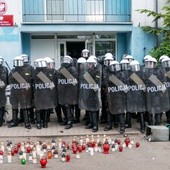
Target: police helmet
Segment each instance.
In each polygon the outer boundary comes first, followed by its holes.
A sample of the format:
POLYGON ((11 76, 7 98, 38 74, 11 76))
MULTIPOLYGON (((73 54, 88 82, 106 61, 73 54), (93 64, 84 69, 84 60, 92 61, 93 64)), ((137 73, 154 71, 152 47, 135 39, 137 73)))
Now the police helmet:
POLYGON ((86 63, 86 59, 82 57, 80 57, 77 61, 78 65, 80 63, 86 63))
POLYGON ((82 57, 87 58, 91 55, 90 54, 89 50, 85 49, 83 51, 82 49, 81 55, 82 57))
POLYGON ((44 59, 47 63, 47 67, 50 68, 54 68, 55 66, 55 64, 54 60, 49 57, 45 57, 44 59))
POLYGON ((170 58, 166 55, 162 55, 159 59, 159 62, 163 62, 161 61, 165 58, 170 58))
POLYGON ((162 59, 162 64, 165 68, 170 67, 170 58, 169 57, 167 58, 162 59))
POLYGON ((125 59, 121 60, 120 64, 121 66, 121 70, 129 70, 129 61, 125 59))
POLYGON ((1 55, 0 57, 0 65, 3 65, 4 63, 4 59, 1 55))
POLYGON ((16 56, 13 60, 13 66, 16 67, 22 67, 24 64, 23 58, 19 56, 16 56))
POLYGON ((87 66, 91 68, 92 66, 95 67, 96 67, 97 63, 96 59, 93 57, 91 56, 87 59, 86 64, 87 62, 87 66))
POLYGON ((40 58, 36 60, 35 65, 36 68, 43 68, 47 67, 47 63, 46 60, 42 59, 44 58, 40 58))
POLYGON ((129 63, 133 61, 134 60, 133 56, 130 55, 126 55, 124 59, 129 61, 129 63))
POLYGON ((30 62, 29 61, 28 56, 27 54, 22 54, 19 56, 23 58, 23 62, 26 63, 30 62))
POLYGON ((140 69, 140 64, 137 60, 133 60, 130 64, 130 67, 132 71, 139 71, 140 69))
POLYGON ((120 65, 118 61, 111 61, 109 67, 110 70, 113 71, 119 71, 120 69, 120 65))
POLYGON ((145 61, 145 67, 148 68, 154 68, 156 66, 157 60, 153 57, 149 58, 145 61))
POLYGON ((114 59, 112 54, 111 53, 107 53, 105 54, 104 65, 109 66, 111 61, 115 60, 114 59))

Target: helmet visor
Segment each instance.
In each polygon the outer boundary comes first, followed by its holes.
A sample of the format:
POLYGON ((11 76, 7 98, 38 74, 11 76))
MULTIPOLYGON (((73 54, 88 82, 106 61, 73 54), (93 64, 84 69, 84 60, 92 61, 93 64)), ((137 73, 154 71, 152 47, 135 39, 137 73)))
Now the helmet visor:
POLYGON ((13 66, 16 67, 20 67, 24 65, 23 60, 19 60, 15 59, 17 60, 13 60, 13 66))

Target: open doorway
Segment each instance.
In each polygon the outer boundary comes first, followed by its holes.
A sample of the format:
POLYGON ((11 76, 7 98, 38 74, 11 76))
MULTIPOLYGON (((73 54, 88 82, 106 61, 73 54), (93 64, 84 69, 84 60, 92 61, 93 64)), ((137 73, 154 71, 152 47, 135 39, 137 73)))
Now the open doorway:
POLYGON ((81 53, 82 51, 85 47, 85 42, 66 42, 67 55, 69 55, 73 58, 76 58, 77 59, 81 57, 81 53))

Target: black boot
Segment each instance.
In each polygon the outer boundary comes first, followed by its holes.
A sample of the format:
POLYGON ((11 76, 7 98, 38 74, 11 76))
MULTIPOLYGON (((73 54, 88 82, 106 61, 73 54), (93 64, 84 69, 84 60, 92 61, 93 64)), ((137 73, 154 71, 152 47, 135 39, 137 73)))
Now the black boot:
POLYGON ((86 111, 86 115, 87 113, 89 118, 89 123, 86 127, 85 125, 85 129, 89 129, 93 128, 93 123, 92 116, 92 112, 90 111, 86 111))
POLYGON ((32 107, 28 109, 29 113, 30 121, 31 124, 35 124, 35 121, 34 108, 32 107))
POLYGON ((3 122, 4 112, 4 108, 0 108, 0 128, 2 126, 3 122))
POLYGON ((159 114, 155 114, 155 125, 161 125, 161 114, 157 113, 159 114))
POLYGON ((45 109, 44 111, 43 109, 43 128, 48 128, 49 114, 49 109, 45 109))
POLYGON ((65 129, 69 129, 73 127, 72 123, 73 125, 73 114, 72 109, 70 105, 68 105, 64 108, 66 108, 67 118, 67 126, 66 124, 65 129))
POLYGON ((98 112, 99 111, 95 111, 91 113, 92 115, 93 128, 92 132, 97 132, 98 130, 98 114, 97 116, 98 112))
POLYGON ((66 108, 63 104, 62 107, 61 105, 62 111, 64 115, 63 121, 59 124, 61 125, 67 125, 67 113, 66 108))
POLYGON ((118 128, 119 120, 119 114, 115 114, 113 118, 114 126, 114 128, 118 128))
POLYGON ((77 124, 75 123, 80 123, 80 110, 78 106, 79 105, 74 105, 75 115, 74 123, 77 124))
POLYGON ((90 114, 89 116, 89 111, 85 111, 85 115, 84 116, 83 121, 85 121, 84 125, 86 126, 90 124, 90 116, 89 118, 90 114))
POLYGON ((140 129, 141 133, 144 133, 145 131, 145 126, 144 113, 139 113, 140 123, 140 129))
POLYGON ((29 118, 28 111, 29 110, 25 109, 23 111, 24 116, 24 120, 25 128, 30 129, 31 129, 29 118))
POLYGON ((169 125, 170 123, 170 110, 166 112, 167 122, 169 125))
POLYGON ((63 122, 61 109, 61 105, 58 104, 58 105, 55 109, 58 121, 58 123, 61 123, 62 125, 63 122))
POLYGON ((36 115, 36 123, 37 129, 41 129, 41 115, 40 111, 37 110, 35 111, 36 115))
POLYGON ((18 109, 12 109, 12 121, 9 125, 8 127, 10 128, 13 127, 17 127, 18 125, 18 109))
POLYGON ((107 115, 107 124, 104 130, 105 131, 113 130, 112 129, 112 116, 113 116, 108 110, 107 115))
POLYGON ((125 122, 124 115, 123 114, 119 114, 120 126, 120 134, 123 134, 125 131, 125 122))
POLYGON ((131 124, 131 114, 132 113, 128 112, 126 114, 126 128, 131 128, 132 127, 131 124))

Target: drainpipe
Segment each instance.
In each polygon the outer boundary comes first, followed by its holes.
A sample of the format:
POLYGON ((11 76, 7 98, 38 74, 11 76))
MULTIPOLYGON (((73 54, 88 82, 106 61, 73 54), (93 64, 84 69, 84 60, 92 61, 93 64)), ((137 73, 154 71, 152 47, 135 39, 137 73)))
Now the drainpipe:
MULTIPOLYGON (((155 8, 155 12, 158 13, 158 0, 154 0, 155 5, 154 3, 155 8)), ((157 49, 158 45, 158 35, 155 35, 155 46, 157 49)), ((158 29, 158 21, 156 19, 155 24, 155 28, 158 29)))

